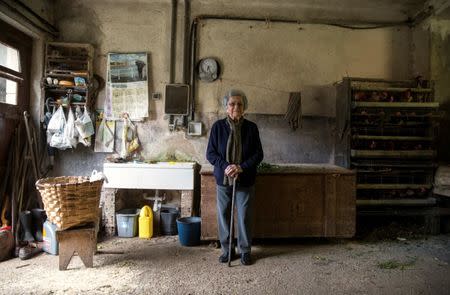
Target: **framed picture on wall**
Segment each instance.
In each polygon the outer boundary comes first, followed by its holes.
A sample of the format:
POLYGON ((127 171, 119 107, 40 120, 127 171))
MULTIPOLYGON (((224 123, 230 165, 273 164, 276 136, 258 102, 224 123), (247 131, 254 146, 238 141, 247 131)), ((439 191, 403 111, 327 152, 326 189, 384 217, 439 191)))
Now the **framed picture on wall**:
POLYGON ((148 116, 148 53, 108 53, 106 96, 105 105, 105 114, 107 119, 120 119, 126 112, 132 120, 140 120, 148 116))

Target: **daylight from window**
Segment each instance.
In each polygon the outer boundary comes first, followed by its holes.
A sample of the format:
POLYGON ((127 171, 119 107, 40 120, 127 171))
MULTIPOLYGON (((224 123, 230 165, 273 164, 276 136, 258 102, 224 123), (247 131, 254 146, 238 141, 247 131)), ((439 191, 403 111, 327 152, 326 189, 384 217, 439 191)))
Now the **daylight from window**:
MULTIPOLYGON (((4 44, 0 43, 0 65, 4 67, 8 68, 17 72, 20 72, 20 68, 19 55, 18 50, 10 47, 4 44)), ((8 79, 0 77, 0 103, 17 104, 17 82, 12 81, 8 79)))
POLYGON ((17 104, 17 83, 8 79, 0 78, 0 102, 14 105, 17 104))
POLYGON ((20 72, 19 61, 19 54, 18 50, 1 43, 0 44, 0 65, 1 65, 17 72, 20 72))

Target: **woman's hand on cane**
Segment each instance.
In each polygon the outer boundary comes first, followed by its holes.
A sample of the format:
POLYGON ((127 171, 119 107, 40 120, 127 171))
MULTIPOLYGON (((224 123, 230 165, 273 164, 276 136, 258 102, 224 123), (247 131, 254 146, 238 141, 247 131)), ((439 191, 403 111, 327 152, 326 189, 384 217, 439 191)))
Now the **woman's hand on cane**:
POLYGON ((227 176, 235 178, 236 177, 241 173, 243 172, 242 167, 241 169, 240 165, 234 164, 232 164, 226 167, 228 168, 225 169, 225 173, 227 176))

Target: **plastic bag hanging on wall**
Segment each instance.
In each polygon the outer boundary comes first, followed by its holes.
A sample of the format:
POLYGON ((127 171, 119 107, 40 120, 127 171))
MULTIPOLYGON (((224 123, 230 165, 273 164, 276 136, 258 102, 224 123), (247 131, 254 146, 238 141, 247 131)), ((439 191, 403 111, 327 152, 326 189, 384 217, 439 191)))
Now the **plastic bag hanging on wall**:
MULTIPOLYGON (((95 133, 92 121, 88 112, 86 106, 85 106, 83 114, 80 115, 75 121, 75 126, 79 134, 79 138, 82 143, 86 146, 90 146, 90 136, 94 134, 95 133)), ((78 111, 75 112, 78 113, 78 111)))
POLYGON ((115 121, 110 121, 106 119, 103 113, 101 113, 101 121, 97 125, 97 130, 95 139, 95 143, 94 152, 113 152, 114 150, 115 127, 115 121))
POLYGON ((71 108, 69 106, 68 112, 68 116, 66 124, 64 130, 64 134, 68 142, 69 142, 71 146, 75 148, 78 142, 78 133, 75 127, 75 117, 71 108))
POLYGON ((57 148, 62 150, 67 149, 72 147, 70 143, 65 134, 66 118, 62 106, 60 106, 53 116, 49 123, 48 129, 52 134, 49 145, 52 147, 57 148))
POLYGON ((121 149, 120 156, 125 159, 129 157, 132 153, 136 152, 139 149, 140 145, 139 139, 137 133, 137 127, 133 124, 128 115, 129 114, 124 114, 123 117, 123 127, 122 134, 121 149))

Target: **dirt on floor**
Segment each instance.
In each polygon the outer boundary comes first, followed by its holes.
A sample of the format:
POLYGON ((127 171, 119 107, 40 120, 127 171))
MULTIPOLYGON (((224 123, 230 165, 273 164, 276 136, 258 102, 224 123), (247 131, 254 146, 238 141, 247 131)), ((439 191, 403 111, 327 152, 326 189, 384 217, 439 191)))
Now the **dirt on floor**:
POLYGON ((66 271, 58 271, 58 257, 43 253, 29 260, 11 259, 0 263, 1 283, 0 294, 11 294, 360 294, 448 294, 450 287, 450 235, 399 237, 375 241, 356 239, 318 239, 266 240, 256 241, 253 250, 254 263, 250 266, 241 266, 239 260, 234 260, 231 267, 217 262, 221 251, 208 241, 197 247, 180 246, 177 236, 158 237, 148 240, 115 237, 98 244, 99 253, 94 256, 94 268, 85 268, 80 258, 74 257, 66 271))

